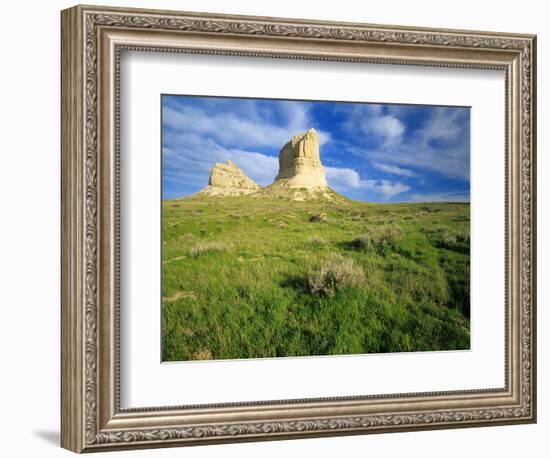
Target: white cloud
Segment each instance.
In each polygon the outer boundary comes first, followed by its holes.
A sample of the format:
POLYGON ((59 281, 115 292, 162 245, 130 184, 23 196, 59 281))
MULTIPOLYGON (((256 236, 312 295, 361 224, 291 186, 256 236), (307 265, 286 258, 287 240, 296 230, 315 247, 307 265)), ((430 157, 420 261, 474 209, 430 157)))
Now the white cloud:
POLYGON ((202 110, 191 107, 185 107, 179 110, 168 107, 164 107, 163 116, 164 125, 173 129, 203 135, 225 144, 238 144, 243 147, 254 146, 268 146, 281 143, 287 136, 286 130, 279 127, 275 127, 237 117, 231 113, 209 114, 202 110))
POLYGON ((309 116, 308 115, 308 109, 306 104, 300 103, 283 103, 279 105, 279 110, 285 119, 287 125, 299 126, 303 126, 307 125, 309 116))
MULTIPOLYGON (((283 125, 267 121, 259 115, 256 105, 253 101, 248 101, 245 113, 225 111, 221 110, 219 104, 214 103, 206 110, 186 105, 175 107, 164 105, 163 110, 163 125, 173 130, 188 134, 192 133, 208 137, 221 144, 237 146, 243 148, 268 146, 280 148, 293 136, 314 127, 309 115, 307 105, 300 103, 292 103, 288 102, 277 105, 277 114, 283 118, 283 125)), ((330 134, 318 130, 319 138, 321 145, 330 141, 330 134)), ((272 117, 273 113, 264 113, 266 118, 272 117)))
POLYGON ((378 115, 365 120, 361 123, 361 127, 364 133, 368 135, 371 134, 381 138, 386 145, 395 145, 401 143, 405 129, 405 125, 397 118, 391 115, 378 115))
POLYGON ((387 164, 379 162, 374 162, 373 167, 383 172, 399 176, 408 177, 412 177, 417 175, 411 170, 394 165, 387 164))
POLYGON ((394 182, 387 180, 362 180, 358 172, 350 168, 325 167, 327 180, 330 186, 337 190, 345 192, 347 190, 357 190, 362 189, 372 191, 382 195, 386 200, 396 195, 411 190, 409 186, 399 182, 394 182))
POLYGON ((359 189, 361 180, 358 172, 350 168, 329 167, 325 167, 326 176, 328 184, 332 187, 336 189, 359 189))
POLYGON ((361 187, 382 194, 386 200, 387 200, 394 196, 408 191, 411 189, 409 186, 399 182, 392 182, 388 180, 361 180, 361 187))
POLYGON ((440 147, 435 147, 429 144, 424 145, 417 139, 412 139, 394 147, 382 148, 374 150, 352 146, 347 147, 347 151, 364 159, 368 159, 373 162, 384 163, 390 165, 394 165, 401 168, 406 167, 414 167, 434 171, 449 178, 458 179, 469 181, 470 175, 469 136, 466 135, 452 146, 440 147))
POLYGON ((420 137, 424 145, 436 140, 452 141, 457 139, 461 134, 463 130, 463 127, 459 121, 463 114, 463 112, 456 110, 449 110, 449 108, 441 107, 434 109, 431 117, 420 131, 420 137))
POLYGON ((402 140, 406 127, 398 118, 391 113, 385 113, 384 106, 379 104, 355 104, 353 105, 344 105, 337 107, 338 111, 346 115, 346 119, 342 125, 348 131, 357 133, 360 132, 368 136, 373 136, 381 140, 384 144, 391 145, 399 144, 402 140))
MULTIPOLYGON (((431 115, 422 121, 422 127, 416 130, 406 132, 404 125, 399 118, 407 114, 405 108, 397 106, 388 106, 384 110, 371 108, 357 108, 345 111, 348 119, 342 124, 352 133, 363 132, 368 135, 377 135, 381 140, 375 150, 358 144, 346 146, 348 151, 364 159, 399 168, 414 167, 434 171, 446 177, 470 181, 470 154, 469 118, 467 110, 450 107, 441 107, 431 110, 431 115)), ((410 175, 396 173, 378 168, 380 170, 400 176, 410 175)))
POLYGON ((411 201, 416 202, 470 202, 470 191, 457 191, 455 192, 441 192, 421 194, 411 194, 411 201))
MULTIPOLYGON (((446 149, 428 147, 415 151, 417 152, 410 151, 415 145, 411 145, 392 155, 391 160, 400 165, 418 167, 435 171, 447 177, 469 181, 470 175, 470 159, 467 148, 459 146, 446 149)), ((377 156, 380 160, 388 155, 384 154, 383 156, 377 156)))
POLYGON ((239 150, 231 150, 230 153, 232 157, 231 158, 246 174, 259 184, 265 186, 271 184, 278 173, 279 165, 278 158, 255 152, 251 152, 239 150))
POLYGON ((212 140, 203 138, 195 134, 186 135, 182 134, 169 136, 170 146, 163 146, 163 177, 171 181, 193 186, 199 188, 207 185, 210 170, 216 162, 225 162, 229 159, 234 160, 237 164, 248 176, 261 185, 266 185, 272 182, 278 171, 278 158, 257 152, 224 148, 212 140))
POLYGON ((320 146, 322 146, 332 140, 331 136, 328 132, 320 131, 322 130, 317 130, 320 146))

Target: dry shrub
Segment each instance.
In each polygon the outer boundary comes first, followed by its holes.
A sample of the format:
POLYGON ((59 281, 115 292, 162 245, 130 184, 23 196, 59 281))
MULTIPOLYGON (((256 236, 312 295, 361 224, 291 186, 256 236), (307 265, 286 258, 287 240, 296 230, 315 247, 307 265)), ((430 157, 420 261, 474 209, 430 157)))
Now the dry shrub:
POLYGON ((457 242, 470 243, 470 233, 468 232, 458 232, 456 236, 457 240, 457 242))
POLYGON ((389 225, 385 225, 373 228, 367 233, 359 235, 352 243, 355 248, 366 251, 373 249, 379 249, 385 246, 395 246, 404 237, 403 230, 398 226, 394 224, 389 225))
POLYGON ((325 239, 317 235, 312 235, 308 240, 308 242, 311 246, 318 247, 325 245, 326 243, 325 239))
POLYGON ((188 243, 194 241, 195 237, 192 233, 185 233, 180 236, 180 241, 184 243, 188 243))
POLYGON ((203 254, 213 252, 223 252, 227 251, 231 248, 231 244, 221 241, 201 241, 189 249, 189 256, 193 257, 197 257, 203 254))
POLYGON ((208 349, 204 348, 199 350, 192 355, 191 359, 196 360, 209 360, 213 359, 213 357, 212 352, 208 349))
POLYGON ((468 232, 456 230, 448 229, 440 234, 440 238, 436 242, 437 246, 449 249, 456 249, 458 245, 470 245, 470 235, 468 232))
POLYGON ((365 275, 363 269, 355 264, 351 258, 347 258, 339 254, 333 256, 323 264, 311 270, 308 274, 308 285, 311 293, 322 296, 332 296, 337 292, 347 287, 360 286, 364 285, 365 281, 365 275))
POLYGON ((315 214, 310 217, 310 222, 325 222, 327 219, 327 215, 324 213, 317 213, 319 214, 315 214))
POLYGON ((457 243, 457 237, 456 235, 451 233, 448 233, 443 235, 441 241, 444 246, 452 245, 457 243))

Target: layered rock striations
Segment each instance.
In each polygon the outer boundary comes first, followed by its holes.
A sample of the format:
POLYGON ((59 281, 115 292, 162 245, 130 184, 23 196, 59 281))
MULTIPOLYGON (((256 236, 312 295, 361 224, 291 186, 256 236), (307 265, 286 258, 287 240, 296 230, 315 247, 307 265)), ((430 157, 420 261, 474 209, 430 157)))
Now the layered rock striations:
POLYGON ((227 163, 216 163, 210 171, 208 186, 202 189, 198 194, 212 196, 236 196, 252 194, 260 189, 260 186, 250 178, 232 161, 228 159, 227 163))
POLYGON ((291 140, 284 145, 279 154, 279 172, 275 179, 274 183, 278 183, 290 188, 321 189, 328 188, 324 168, 320 160, 320 152, 318 135, 315 129, 311 128, 307 132, 299 134, 291 138, 291 140))
POLYGON ((273 183, 260 192, 265 195, 289 199, 294 201, 321 200, 334 201, 343 199, 343 197, 328 187, 325 175, 325 170, 320 159, 320 149, 318 133, 312 128, 305 132, 294 136, 284 145, 279 154, 279 171, 273 183))

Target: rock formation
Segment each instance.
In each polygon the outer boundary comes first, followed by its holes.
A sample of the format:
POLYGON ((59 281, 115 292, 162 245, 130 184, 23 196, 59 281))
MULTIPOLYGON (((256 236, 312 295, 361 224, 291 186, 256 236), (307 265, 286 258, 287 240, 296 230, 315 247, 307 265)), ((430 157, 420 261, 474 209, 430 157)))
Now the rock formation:
POLYGON ((230 160, 226 164, 217 162, 211 170, 208 186, 199 191, 198 195, 215 196, 236 196, 249 195, 260 198, 280 198, 295 201, 318 200, 345 202, 345 198, 330 188, 327 183, 324 168, 320 160, 319 140, 316 130, 312 128, 305 132, 294 136, 284 145, 279 154, 279 171, 273 183, 263 189, 247 176, 235 163, 230 160))
POLYGON ((261 190, 260 195, 289 199, 295 201, 317 200, 340 201, 343 197, 328 187, 325 175, 325 171, 320 159, 319 139, 316 130, 311 128, 307 132, 296 135, 284 145, 279 154, 279 171, 273 183, 269 186, 261 190))
POLYGON ((208 186, 202 189, 198 194, 212 196, 237 196, 250 194, 259 190, 260 186, 251 179, 232 161, 228 159, 227 163, 216 163, 210 171, 208 186))
POLYGON ((318 190, 328 188, 324 168, 320 160, 319 143, 318 135, 314 128, 310 128, 307 132, 299 134, 291 138, 291 140, 284 145, 279 154, 279 172, 274 182, 290 188, 305 188, 310 190, 314 189, 318 190))

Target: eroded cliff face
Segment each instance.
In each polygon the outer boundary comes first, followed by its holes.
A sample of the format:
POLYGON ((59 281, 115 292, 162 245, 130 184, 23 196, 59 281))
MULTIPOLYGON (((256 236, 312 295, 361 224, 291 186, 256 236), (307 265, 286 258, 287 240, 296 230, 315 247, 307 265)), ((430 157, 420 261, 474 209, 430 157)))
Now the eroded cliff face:
POLYGON ((250 178, 232 161, 228 159, 227 163, 216 163, 210 171, 208 186, 202 189, 198 194, 213 196, 232 196, 247 195, 256 192, 261 187, 250 178))
POLYGON ((297 135, 284 145, 279 154, 279 172, 275 179, 274 184, 278 183, 290 188, 321 189, 329 187, 325 177, 325 171, 320 159, 318 133, 312 128, 306 132, 297 135))

